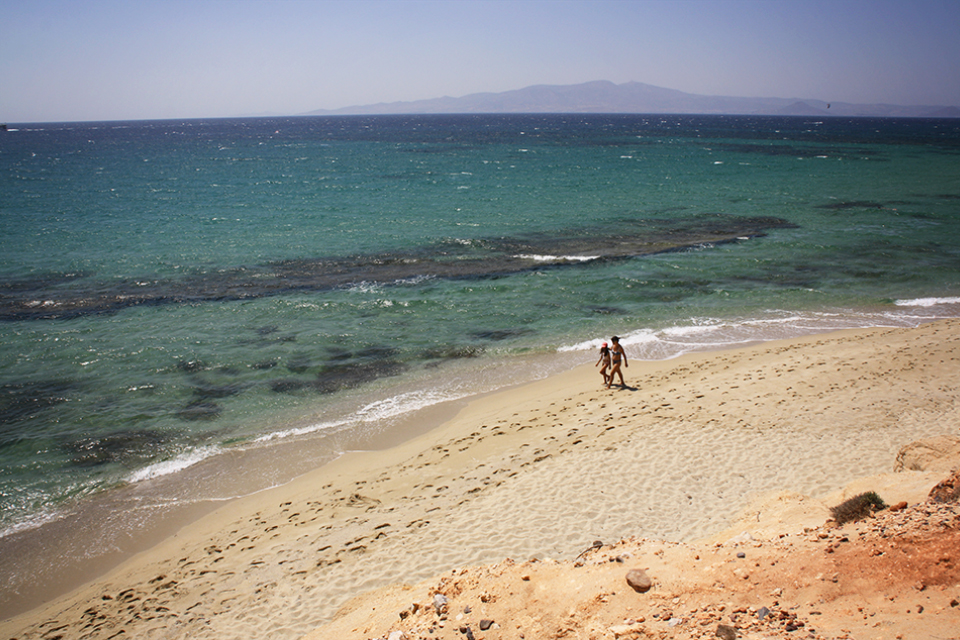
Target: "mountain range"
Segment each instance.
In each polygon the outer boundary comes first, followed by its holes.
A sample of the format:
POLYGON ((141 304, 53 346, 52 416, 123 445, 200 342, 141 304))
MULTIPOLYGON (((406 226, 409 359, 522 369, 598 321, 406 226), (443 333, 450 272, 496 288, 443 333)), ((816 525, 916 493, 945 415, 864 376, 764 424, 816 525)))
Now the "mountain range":
POLYGON ((858 104, 807 99, 723 97, 692 94, 637 82, 618 84, 607 81, 595 81, 574 85, 539 85, 498 93, 478 93, 456 98, 448 97, 347 107, 334 110, 316 110, 303 115, 349 115, 495 113, 631 113, 654 114, 699 114, 878 117, 926 117, 953 118, 960 117, 960 108, 951 106, 909 106, 885 104, 858 104))

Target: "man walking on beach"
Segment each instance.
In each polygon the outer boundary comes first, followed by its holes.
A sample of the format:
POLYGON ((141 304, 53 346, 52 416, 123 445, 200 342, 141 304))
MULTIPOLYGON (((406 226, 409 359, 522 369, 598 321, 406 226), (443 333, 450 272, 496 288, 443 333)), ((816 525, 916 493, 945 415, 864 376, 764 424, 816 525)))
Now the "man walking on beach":
POLYGON ((621 369, 621 358, 623 366, 628 366, 627 359, 624 349, 619 343, 619 337, 614 335, 611 339, 613 345, 610 349, 611 359, 611 367, 608 380, 607 388, 609 389, 613 382, 615 375, 619 376, 620 384, 621 388, 625 387, 624 378, 621 369))

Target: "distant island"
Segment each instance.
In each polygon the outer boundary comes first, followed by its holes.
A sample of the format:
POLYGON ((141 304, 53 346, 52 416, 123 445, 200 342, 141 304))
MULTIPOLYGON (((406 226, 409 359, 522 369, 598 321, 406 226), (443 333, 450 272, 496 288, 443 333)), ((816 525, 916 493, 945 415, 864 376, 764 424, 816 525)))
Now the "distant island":
POLYGON ((960 118, 960 108, 953 106, 908 106, 884 104, 857 104, 798 98, 749 98, 697 95, 637 82, 618 84, 607 81, 595 81, 573 85, 539 85, 498 93, 476 93, 457 98, 445 97, 414 101, 355 106, 332 110, 316 110, 302 115, 363 115, 483 113, 603 113, 810 116, 960 118))

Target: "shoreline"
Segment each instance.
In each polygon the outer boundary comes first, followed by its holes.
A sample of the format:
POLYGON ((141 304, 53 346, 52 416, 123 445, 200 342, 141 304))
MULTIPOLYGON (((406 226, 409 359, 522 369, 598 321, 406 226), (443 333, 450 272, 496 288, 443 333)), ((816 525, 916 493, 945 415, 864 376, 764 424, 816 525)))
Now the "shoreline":
POLYGON ((785 490, 821 498, 864 476, 891 469, 897 449, 915 439, 956 430, 960 320, 944 320, 909 329, 857 329, 760 344, 731 350, 700 352, 662 361, 633 361, 625 371, 630 389, 602 389, 592 364, 473 399, 450 420, 390 449, 349 453, 289 483, 227 503, 102 576, 57 599, 0 623, 3 633, 35 629, 51 621, 104 638, 121 627, 129 634, 169 625, 173 637, 299 637, 330 618, 351 596, 396 582, 416 582, 454 567, 501 561, 505 556, 571 558, 596 539, 613 540, 632 535, 682 542, 705 538, 730 527, 737 513, 758 496, 785 490), (82 615, 95 602, 105 617, 98 627, 82 615), (136 601, 119 602, 123 593, 136 593, 136 601), (120 613, 132 605, 138 619, 120 613))
MULTIPOLYGON (((61 530, 72 541, 71 527, 91 531, 84 555, 97 546, 122 549, 115 557, 123 559, 146 548, 137 538, 157 539, 158 531, 179 527, 194 518, 173 514, 142 516, 148 510, 198 513, 198 503, 218 504, 281 484, 350 450, 378 449, 396 444, 423 430, 407 427, 438 407, 469 401, 474 397, 540 379, 591 361, 599 338, 546 351, 490 359, 477 367, 473 359, 442 364, 445 374, 402 380, 398 386, 375 387, 346 395, 327 405, 326 399, 314 407, 302 407, 250 422, 263 425, 244 442, 215 443, 205 451, 191 451, 132 471, 76 501, 66 501, 53 512, 34 514, 33 520, 15 524, 0 534, 0 580, 7 573, 1 563, 7 548, 25 548, 19 541, 39 536, 55 542, 61 530), (140 511, 137 523, 126 523, 112 516, 104 505, 140 511), (114 518, 113 529, 122 532, 113 537, 105 531, 95 531, 95 522, 114 518), (115 496, 128 495, 127 505, 115 496), (242 474, 233 469, 243 466, 242 474)), ((740 349, 765 343, 850 329, 911 327, 956 316, 928 310, 959 303, 958 297, 903 301, 923 311, 897 318, 869 308, 855 313, 799 315, 744 322, 721 321, 628 332, 622 342, 633 360, 666 361, 686 354, 740 349)), ((92 559, 84 570, 102 572, 105 557, 92 559)), ((0 619, 6 609, 0 596, 0 619)))
MULTIPOLYGON (((0 621, 20 615, 101 577, 137 555, 146 552, 204 516, 232 502, 285 486, 303 475, 321 469, 345 455, 373 453, 398 446, 450 421, 468 402, 542 379, 544 370, 555 371, 566 358, 552 354, 537 354, 527 360, 535 366, 531 379, 517 381, 510 371, 516 363, 494 362, 483 369, 492 370, 503 385, 447 399, 379 419, 375 431, 362 429, 309 433, 303 437, 281 438, 263 445, 224 450, 178 472, 118 486, 94 495, 48 522, 0 537, 0 575, 4 580, 0 595, 0 621), (52 547, 68 557, 66 561, 48 556, 52 547), (130 521, 121 514, 132 510, 141 512, 130 521), (209 487, 190 494, 189 487, 209 487), (242 475, 232 472, 234 468, 246 469, 242 475), (277 460, 283 461, 285 469, 277 469, 277 460)), ((290 428, 298 429, 321 420, 320 414, 299 416, 290 428)), ((382 393, 373 402, 383 401, 382 393)))
POLYGON ((422 408, 395 421, 372 442, 370 435, 333 433, 303 440, 278 441, 271 446, 225 451, 181 472, 179 477, 163 476, 114 488, 85 500, 84 504, 42 525, 9 534, 0 540, 0 571, 27 577, 19 582, 5 585, 20 597, 14 600, 10 593, 0 594, 0 620, 25 613, 105 575, 118 566, 151 549, 207 515, 235 501, 247 499, 263 492, 282 487, 302 475, 325 467, 343 456, 359 451, 373 452, 390 448, 420 434, 424 429, 423 424, 411 425, 412 421, 426 423, 428 431, 453 418, 468 399, 449 400, 422 408), (274 460, 286 456, 313 461, 312 466, 272 483, 268 476, 253 478, 234 477, 222 483, 220 469, 228 465, 252 470, 270 469, 274 460), (177 485, 195 485, 204 483, 218 485, 216 492, 228 495, 237 492, 234 497, 204 497, 183 499, 176 495, 177 485), (65 563, 50 563, 46 550, 54 548, 72 555, 65 563), (131 523, 120 514, 131 509, 145 512, 131 523), (164 484, 175 485, 169 489, 156 489, 164 484))

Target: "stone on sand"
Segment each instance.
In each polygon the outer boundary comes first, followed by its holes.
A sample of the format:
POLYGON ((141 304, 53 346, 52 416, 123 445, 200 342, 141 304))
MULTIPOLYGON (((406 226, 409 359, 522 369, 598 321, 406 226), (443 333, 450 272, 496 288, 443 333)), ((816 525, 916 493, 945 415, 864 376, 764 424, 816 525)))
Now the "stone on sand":
POLYGON ((633 569, 627 573, 626 580, 629 585, 636 591, 639 593, 644 593, 648 591, 652 588, 652 581, 643 569, 633 569))

